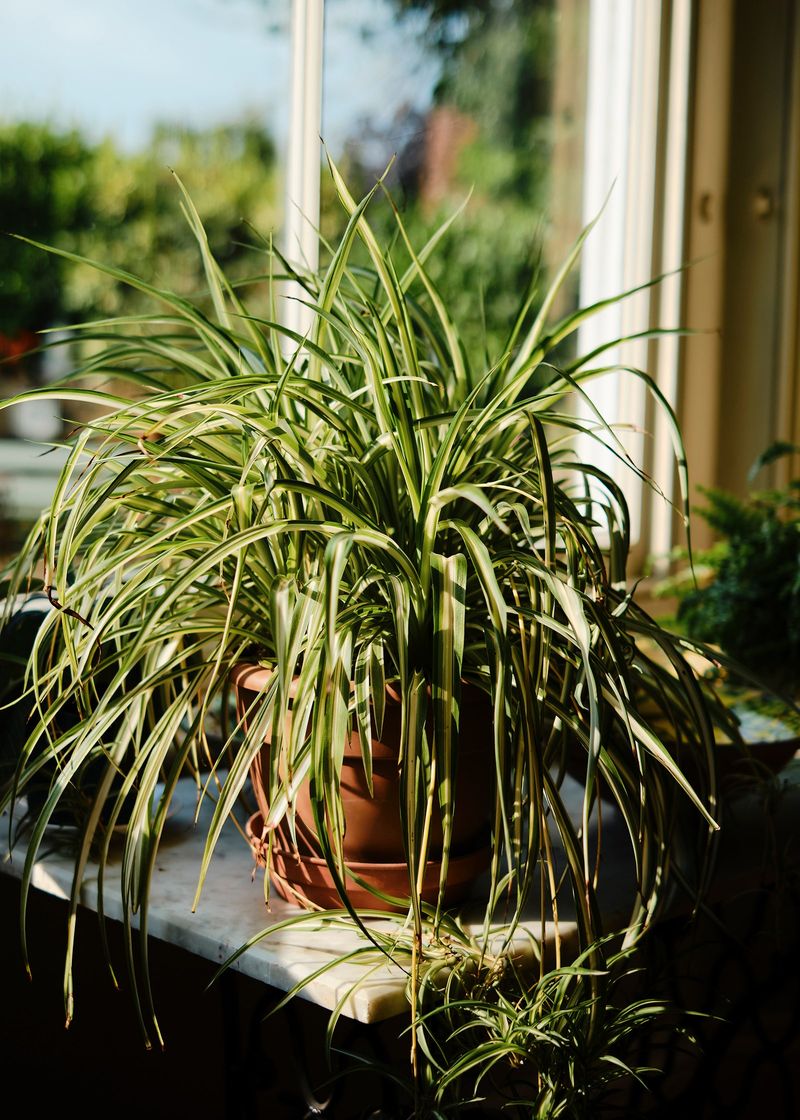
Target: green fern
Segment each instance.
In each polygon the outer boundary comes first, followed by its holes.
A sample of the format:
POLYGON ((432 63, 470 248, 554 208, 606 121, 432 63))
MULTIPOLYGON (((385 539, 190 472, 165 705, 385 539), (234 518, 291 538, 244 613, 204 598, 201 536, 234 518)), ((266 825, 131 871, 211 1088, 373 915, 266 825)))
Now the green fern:
MULTIPOLYGON (((709 504, 698 512, 722 539, 722 544, 704 556, 715 576, 709 585, 686 592, 678 608, 678 620, 691 637, 718 644, 726 653, 757 674, 781 686, 796 683, 800 669, 800 480, 793 480, 784 488, 753 492, 744 500, 722 490, 710 489, 701 491, 709 504)), ((755 465, 757 469, 771 461, 769 448, 755 465)), ((780 445, 779 456, 797 450, 790 445, 780 445)))

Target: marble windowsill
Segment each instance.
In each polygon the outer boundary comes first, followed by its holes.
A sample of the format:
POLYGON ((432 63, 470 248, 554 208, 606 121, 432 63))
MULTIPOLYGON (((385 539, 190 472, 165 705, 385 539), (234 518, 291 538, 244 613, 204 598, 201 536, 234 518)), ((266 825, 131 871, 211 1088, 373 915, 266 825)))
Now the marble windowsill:
MULTIPOLYGON (((188 778, 179 784, 161 842, 150 894, 148 925, 151 935, 219 964, 260 932, 300 913, 299 909, 272 894, 268 908, 265 902, 263 871, 254 876, 250 846, 231 821, 224 828, 210 865, 196 912, 191 911, 199 875, 210 803, 202 810, 197 826, 194 822, 196 792, 188 778)), ((275 931, 248 949, 231 967, 286 992, 324 965, 365 944, 352 930, 305 924, 275 931)), ((401 968, 372 960, 368 963, 342 961, 308 982, 301 996, 331 1010, 341 1004, 344 1014, 368 1024, 403 1012, 406 1008, 406 975, 401 968)), ((73 866, 70 854, 59 850, 59 829, 44 843, 31 878, 34 887, 66 900, 71 892, 73 866)), ((608 893, 608 912, 624 914, 630 894, 630 862, 621 825, 611 814, 604 822, 604 857, 625 865, 624 889, 621 876, 608 893)), ((118 886, 121 842, 106 873, 103 900, 104 914, 111 919, 123 919, 118 886)), ((0 872, 20 878, 25 858, 24 835, 10 854, 7 848, 8 820, 0 821, 3 837, 0 872)), ((97 910, 98 885, 96 865, 88 865, 79 900, 90 909, 97 910)), ((568 898, 564 898, 559 917, 559 935, 566 944, 577 933, 568 898)), ((569 792, 577 815, 580 795, 577 782, 569 792)), ((556 936, 551 923, 546 924, 546 941, 556 936)), ((477 930, 481 906, 473 904, 474 918, 477 930)), ((531 929, 541 936, 541 920, 534 921, 531 929)), ((471 917, 468 903, 463 914, 468 923, 471 917)), ((378 923, 379 929, 391 930, 389 923, 378 923)), ((61 841, 70 838, 66 829, 61 841)))
MULTIPOLYGON (((254 876, 249 845, 231 821, 225 826, 212 860, 196 912, 191 911, 200 869, 208 807, 202 810, 198 825, 194 825, 195 789, 188 779, 180 783, 159 849, 151 890, 148 922, 151 935, 218 964, 262 931, 300 913, 297 908, 274 896, 266 908, 262 872, 254 876)), ((730 827, 724 827, 715 880, 716 893, 746 888, 758 879, 767 840, 773 845, 775 835, 795 839, 800 797, 800 763, 794 762, 775 785, 783 787, 783 795, 768 812, 761 796, 751 793, 733 800, 728 812, 730 827)), ((351 930, 304 924, 272 932, 241 955, 232 967, 283 992, 365 943, 351 930)), ((368 1024, 406 1011, 406 976, 401 967, 372 962, 340 961, 307 983, 301 996, 330 1010, 341 1004, 344 1014, 368 1024)), ((607 928, 620 928, 630 911, 633 889, 632 865, 625 830, 619 815, 609 807, 603 813, 603 858, 600 899, 607 928)), ((68 899, 72 881, 72 858, 58 851, 58 830, 47 840, 33 871, 33 886, 57 897, 68 899)), ((106 873, 103 908, 108 918, 122 920, 118 883, 121 843, 106 873)), ((11 854, 7 851, 8 819, 0 821, 3 832, 0 872, 21 878, 25 855, 24 837, 11 854)), ((81 901, 89 909, 97 909, 97 868, 90 864, 82 884, 81 901)), ((559 935, 568 945, 577 930, 566 896, 560 906, 559 935)), ((578 817, 581 787, 567 777, 564 793, 570 810, 578 817)), ((541 936, 541 922, 533 916, 530 929, 541 936)), ((552 924, 547 925, 545 941, 555 938, 552 924)), ((463 914, 469 922, 469 903, 463 914)))
MULTIPOLYGON (((194 822, 195 791, 190 781, 180 783, 159 849, 150 894, 148 926, 151 935, 220 965, 243 944, 266 928, 301 912, 274 895, 266 907, 262 873, 253 878, 250 847, 231 822, 224 828, 209 869, 196 911, 191 910, 197 886, 205 837, 204 812, 196 826, 194 822)), ((249 949, 232 967, 285 992, 318 968, 360 944, 358 938, 346 931, 328 930, 312 931, 303 926, 279 931, 249 949)), ((400 977, 385 967, 353 994, 345 1013, 366 1022, 382 1019, 403 1010, 404 998, 400 977)), ((65 900, 71 892, 73 867, 70 855, 57 849, 69 838, 68 830, 53 829, 51 842, 45 841, 31 880, 35 887, 65 900)), ((334 1008, 349 988, 363 976, 363 969, 345 962, 310 982, 303 996, 327 1008, 334 1008)), ((120 842, 105 873, 103 908, 107 918, 123 920, 119 886, 120 842)), ((97 910, 98 890, 97 867, 90 863, 82 885, 80 903, 92 910, 97 910)), ((19 878, 25 861, 24 836, 10 855, 5 844, 1 871, 19 878)), ((0 823, 7 835, 7 820, 0 823)))

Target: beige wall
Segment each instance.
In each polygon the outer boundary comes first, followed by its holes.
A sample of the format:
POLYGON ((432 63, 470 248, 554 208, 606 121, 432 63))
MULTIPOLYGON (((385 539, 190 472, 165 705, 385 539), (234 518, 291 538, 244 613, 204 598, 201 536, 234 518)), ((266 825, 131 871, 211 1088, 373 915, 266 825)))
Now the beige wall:
POLYGON ((775 438, 799 438, 796 346, 798 249, 797 233, 798 7, 796 0, 699 0, 697 7, 696 48, 686 258, 694 262, 687 275, 685 321, 700 333, 685 342, 680 409, 694 482, 743 492, 748 468, 761 450, 775 438))

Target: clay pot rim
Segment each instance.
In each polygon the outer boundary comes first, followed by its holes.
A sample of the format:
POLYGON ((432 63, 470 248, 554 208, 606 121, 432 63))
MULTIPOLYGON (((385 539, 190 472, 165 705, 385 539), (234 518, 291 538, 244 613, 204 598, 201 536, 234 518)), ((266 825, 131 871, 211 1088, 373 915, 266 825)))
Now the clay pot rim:
MULTIPOLYGON (((253 663, 241 663, 232 670, 230 679, 234 686, 254 692, 264 692, 275 670, 253 663)), ((492 702, 489 694, 472 682, 462 679, 462 691, 461 702, 467 706, 476 706, 492 702)), ((400 704, 400 694, 391 682, 386 682, 385 687, 387 701, 391 704, 400 704)), ((289 698, 295 698, 297 691, 297 678, 295 677, 289 687, 289 698)), ((351 689, 354 687, 351 681, 351 689)))
MULTIPOLYGON (((243 663, 233 668, 230 679, 234 687, 256 694, 264 692, 273 674, 273 670, 255 664, 243 663)), ((491 711, 491 699, 483 690, 469 682, 464 682, 465 687, 461 699, 463 717, 465 709, 491 711)), ((375 763, 388 762, 396 764, 398 756, 398 745, 372 737, 371 744, 371 755, 375 763)), ((361 744, 357 735, 349 735, 345 743, 344 753, 345 759, 362 758, 361 744)), ((386 687, 386 704, 388 710, 397 710, 400 705, 400 694, 387 682, 386 687)), ((296 696, 298 678, 294 678, 289 690, 290 699, 296 696)), ((478 748, 473 746, 462 750, 463 756, 468 757, 478 748)))

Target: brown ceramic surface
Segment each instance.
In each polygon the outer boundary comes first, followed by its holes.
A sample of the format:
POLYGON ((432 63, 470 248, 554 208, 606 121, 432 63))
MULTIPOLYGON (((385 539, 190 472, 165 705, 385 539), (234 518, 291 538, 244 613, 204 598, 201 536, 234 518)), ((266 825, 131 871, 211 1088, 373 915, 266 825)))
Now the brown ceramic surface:
MULTIPOLYGON (((324 858, 293 851, 280 831, 273 843, 271 857, 271 877, 278 894, 288 901, 304 905, 304 900, 326 909, 341 908, 342 902, 324 858)), ((401 912, 407 910, 409 889, 408 866, 405 862, 348 862, 346 884, 350 903, 357 908, 401 912), (370 887, 395 900, 391 901, 377 897, 370 887), (358 883, 353 875, 364 882, 358 883)), ((445 904, 449 906, 456 905, 467 897, 475 880, 488 865, 490 853, 487 845, 482 844, 477 850, 450 858, 445 904)), ((258 811, 247 821, 246 832, 259 866, 266 866, 267 841, 264 837, 262 814, 258 811)), ((439 887, 440 861, 428 861, 423 886, 423 900, 432 905, 436 903, 439 887)))

